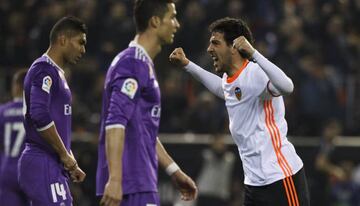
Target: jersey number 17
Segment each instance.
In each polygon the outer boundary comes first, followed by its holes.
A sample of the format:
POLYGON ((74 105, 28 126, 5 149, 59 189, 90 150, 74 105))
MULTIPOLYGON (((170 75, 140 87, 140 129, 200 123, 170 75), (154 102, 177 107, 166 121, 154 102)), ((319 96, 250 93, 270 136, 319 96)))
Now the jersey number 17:
POLYGON ((20 149, 23 143, 25 135, 25 130, 22 122, 7 122, 9 123, 5 123, 4 132, 4 147, 5 156, 13 157, 17 157, 19 155, 20 149), (15 139, 13 145, 11 145, 11 138, 15 132, 16 136, 15 134, 15 139))

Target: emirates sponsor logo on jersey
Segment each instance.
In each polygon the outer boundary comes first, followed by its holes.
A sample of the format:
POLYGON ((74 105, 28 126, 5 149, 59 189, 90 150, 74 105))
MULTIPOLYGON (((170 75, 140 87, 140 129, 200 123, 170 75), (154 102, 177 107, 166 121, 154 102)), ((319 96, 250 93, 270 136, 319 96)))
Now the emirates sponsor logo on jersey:
POLYGON ((238 87, 236 87, 234 91, 235 93, 236 98, 240 101, 241 100, 242 94, 241 89, 238 87))

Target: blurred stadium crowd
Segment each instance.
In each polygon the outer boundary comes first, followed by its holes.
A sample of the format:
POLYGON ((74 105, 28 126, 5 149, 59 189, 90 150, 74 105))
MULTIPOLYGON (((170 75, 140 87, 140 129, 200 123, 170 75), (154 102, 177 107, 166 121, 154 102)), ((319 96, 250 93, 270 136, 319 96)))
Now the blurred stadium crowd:
MULTIPOLYGON (((212 71, 211 60, 206 52, 209 37, 207 26, 215 19, 226 16, 245 18, 254 33, 257 49, 281 67, 295 82, 295 93, 286 98, 287 117, 290 135, 319 135, 322 124, 329 119, 338 119, 344 126, 344 133, 349 135, 358 134, 360 125, 355 123, 359 118, 359 101, 355 91, 359 75, 360 53, 360 0, 257 0, 253 1, 223 0, 180 0, 177 4, 181 30, 177 33, 174 44, 164 49, 156 61, 157 71, 162 89, 163 102, 162 121, 160 132, 180 133, 185 132, 206 133, 227 131, 227 119, 223 103, 207 92, 204 88, 178 69, 169 65, 167 57, 174 47, 182 46, 193 61, 212 71)), ((0 5, 0 41, 1 102, 9 97, 9 79, 16 68, 29 67, 31 62, 45 51, 48 45, 48 37, 49 31, 54 22, 64 15, 73 14, 83 19, 89 27, 87 53, 81 64, 67 72, 71 80, 71 87, 75 96, 74 101, 74 123, 76 129, 97 132, 104 74, 113 57, 121 50, 125 48, 136 32, 131 18, 132 0, 85 0, 66 0, 62 1, 46 0, 15 0, 11 1, 1 0, 0 5)))
MULTIPOLYGON (((320 136, 323 126, 327 122, 336 120, 341 126, 344 135, 360 135, 360 80, 360 0, 177 0, 178 20, 182 27, 176 35, 174 44, 165 48, 155 61, 156 69, 162 93, 162 116, 160 133, 226 133, 228 129, 227 115, 223 102, 207 92, 205 88, 186 74, 171 66, 168 61, 168 56, 174 47, 183 47, 190 59, 213 72, 212 61, 206 53, 209 36, 207 26, 215 19, 227 16, 244 18, 254 33, 256 48, 280 67, 291 77, 295 85, 295 92, 286 98, 286 117, 288 121, 290 136, 320 136)), ((105 72, 113 57, 121 50, 125 48, 135 35, 135 28, 131 18, 132 10, 132 0, 22 0, 0 0, 0 94, 0 103, 10 99, 10 84, 12 75, 18 68, 28 68, 33 60, 46 51, 48 44, 48 34, 53 24, 61 17, 69 14, 77 16, 85 21, 89 29, 88 35, 87 52, 83 60, 76 66, 66 70, 73 93, 73 119, 74 135, 91 137, 90 142, 96 143, 99 126, 102 90, 105 72)), ((87 165, 88 177, 93 179, 96 165, 92 158, 96 150, 92 151, 88 148, 78 147, 77 154, 81 153, 80 161, 87 165)), ((74 193, 78 193, 77 197, 92 193, 92 188, 82 193, 79 187, 74 193)), ((83 205, 90 205, 91 199, 83 198, 83 205)), ((84 188, 91 188, 94 182, 85 182, 84 188)))

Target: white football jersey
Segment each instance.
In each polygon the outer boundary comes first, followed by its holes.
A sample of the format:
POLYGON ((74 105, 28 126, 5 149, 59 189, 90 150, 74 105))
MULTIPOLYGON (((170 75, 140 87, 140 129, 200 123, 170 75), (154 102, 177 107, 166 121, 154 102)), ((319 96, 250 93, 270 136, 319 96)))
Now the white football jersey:
POLYGON ((294 146, 287 140, 287 124, 284 117, 285 113, 284 102, 282 96, 276 97, 271 96, 267 89, 269 79, 257 63, 250 62, 246 62, 235 75, 229 78, 225 72, 222 79, 222 84, 230 123, 229 128, 232 136, 238 147, 243 166, 245 178, 244 182, 248 185, 259 186, 270 184, 276 181, 283 179, 296 173, 303 167, 303 162, 296 153, 294 146))

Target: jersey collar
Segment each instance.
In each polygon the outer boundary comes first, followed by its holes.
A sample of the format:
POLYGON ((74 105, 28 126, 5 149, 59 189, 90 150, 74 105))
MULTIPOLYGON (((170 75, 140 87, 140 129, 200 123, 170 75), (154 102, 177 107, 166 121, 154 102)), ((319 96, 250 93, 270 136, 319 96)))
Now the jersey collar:
POLYGON ((242 72, 246 67, 248 65, 249 61, 247 60, 246 59, 243 63, 243 64, 237 71, 233 76, 229 77, 228 76, 226 80, 227 82, 228 83, 232 83, 236 78, 237 80, 237 78, 242 72))
POLYGON ((63 74, 65 74, 64 70, 59 66, 49 57, 47 53, 43 54, 43 56, 45 56, 51 63, 52 64, 63 74))
POLYGON ((137 43, 137 40, 136 39, 134 40, 129 43, 129 47, 136 47, 142 50, 148 59, 151 63, 152 65, 153 63, 152 58, 150 58, 149 54, 147 52, 144 47, 137 43))

